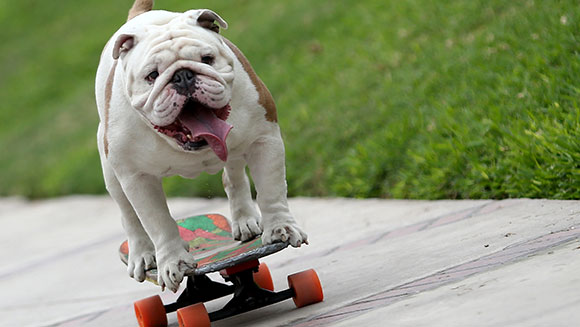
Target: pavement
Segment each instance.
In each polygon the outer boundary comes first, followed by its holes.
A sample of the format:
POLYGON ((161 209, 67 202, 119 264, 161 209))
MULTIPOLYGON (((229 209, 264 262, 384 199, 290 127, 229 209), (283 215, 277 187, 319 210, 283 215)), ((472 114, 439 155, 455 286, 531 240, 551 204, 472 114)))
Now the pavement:
MULTIPOLYGON (((464 201, 418 201, 296 198, 290 200, 291 211, 309 234, 310 245, 297 249, 288 249, 264 258, 272 273, 276 290, 287 288, 286 275, 311 268, 318 272, 325 292, 325 302, 298 309, 288 301, 214 323, 213 326, 575 326, 580 324, 580 202, 524 199, 464 201)), ((108 196, 75 196, 39 201, 29 201, 17 198, 0 198, 0 221, 4 227, 0 231, 0 326, 137 326, 132 307, 133 301, 158 293, 166 303, 178 296, 148 283, 138 283, 128 277, 117 253, 124 236, 117 207, 108 196)), ((225 199, 178 199, 168 200, 174 218, 203 213, 230 213, 225 199)), ((208 310, 217 310, 226 302, 227 298, 208 303, 208 310)), ((177 319, 175 313, 169 315, 169 326, 177 326, 177 319)), ((219 279, 219 275, 211 274, 211 279, 219 279)))

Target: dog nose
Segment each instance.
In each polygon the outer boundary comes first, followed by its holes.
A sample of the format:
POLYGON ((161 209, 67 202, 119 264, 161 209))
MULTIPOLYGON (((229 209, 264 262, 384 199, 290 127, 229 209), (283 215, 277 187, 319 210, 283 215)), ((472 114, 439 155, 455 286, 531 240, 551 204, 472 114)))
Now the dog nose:
POLYGON ((192 91, 194 84, 195 86, 196 74, 192 71, 188 69, 184 68, 176 71, 173 76, 171 81, 174 87, 178 93, 184 95, 188 95, 192 91))

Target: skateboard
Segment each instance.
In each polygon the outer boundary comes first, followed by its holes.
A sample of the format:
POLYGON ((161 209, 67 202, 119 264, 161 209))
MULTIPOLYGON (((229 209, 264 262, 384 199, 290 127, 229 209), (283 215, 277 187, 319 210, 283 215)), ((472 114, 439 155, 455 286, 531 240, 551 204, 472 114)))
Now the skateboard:
MULTIPOLYGON (((289 288, 275 293, 271 275, 267 264, 259 262, 259 258, 281 251, 287 247, 289 243, 276 243, 264 245, 259 237, 246 242, 235 241, 232 236, 231 226, 224 216, 217 214, 205 214, 176 221, 182 238, 189 243, 189 252, 196 259, 197 267, 190 271, 186 271, 186 287, 174 303, 164 304, 158 295, 134 302, 135 315, 141 327, 168 326, 167 314, 177 311, 179 327, 210 327, 212 322, 257 309, 292 298, 298 308, 323 301, 323 290, 316 272, 312 269, 293 274, 287 277, 289 288), (220 310, 209 313, 203 303, 233 294, 233 298, 220 310), (207 274, 219 271, 225 283, 215 281, 209 278, 207 274)), ((119 253, 121 260, 127 265, 129 250, 127 240, 120 245, 119 253)), ((146 280, 157 284, 157 269, 146 270, 146 280)))

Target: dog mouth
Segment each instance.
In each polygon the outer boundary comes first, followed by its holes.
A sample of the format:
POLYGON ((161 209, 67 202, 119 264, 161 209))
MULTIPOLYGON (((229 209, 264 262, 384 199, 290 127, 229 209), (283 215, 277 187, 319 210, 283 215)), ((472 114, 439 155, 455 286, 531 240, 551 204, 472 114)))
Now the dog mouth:
POLYGON ((173 138, 185 151, 195 151, 203 149, 209 146, 218 157, 223 161, 227 161, 228 150, 226 144, 226 139, 233 126, 226 122, 230 112, 231 108, 229 104, 219 109, 212 109, 202 104, 193 98, 189 98, 185 103, 178 116, 173 123, 165 126, 153 125, 158 132, 173 138))

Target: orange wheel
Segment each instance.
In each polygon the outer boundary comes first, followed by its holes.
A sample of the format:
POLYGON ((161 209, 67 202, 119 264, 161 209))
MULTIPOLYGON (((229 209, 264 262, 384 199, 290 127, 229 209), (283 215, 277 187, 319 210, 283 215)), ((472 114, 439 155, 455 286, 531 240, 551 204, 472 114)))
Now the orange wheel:
POLYGON ((290 288, 294 291, 295 295, 293 298, 295 304, 298 308, 323 301, 323 292, 321 284, 317 274, 313 269, 311 269, 288 276, 288 283, 290 288))
POLYGON ((210 327, 211 325, 209 315, 203 303, 198 303, 177 310, 178 323, 180 327, 210 327))
POLYGON ((150 297, 134 302, 134 308, 136 317, 138 321, 140 327, 166 327, 168 324, 166 312, 160 297, 158 295, 150 297))
POLYGON ((267 290, 274 291, 274 287, 272 277, 270 273, 270 271, 268 267, 265 263, 261 263, 259 266, 258 271, 253 274, 253 277, 256 284, 260 287, 267 290))

